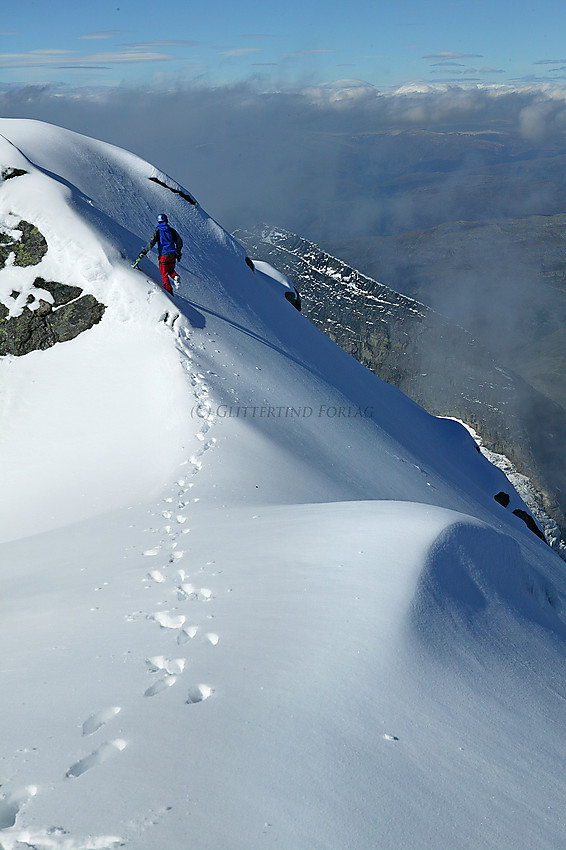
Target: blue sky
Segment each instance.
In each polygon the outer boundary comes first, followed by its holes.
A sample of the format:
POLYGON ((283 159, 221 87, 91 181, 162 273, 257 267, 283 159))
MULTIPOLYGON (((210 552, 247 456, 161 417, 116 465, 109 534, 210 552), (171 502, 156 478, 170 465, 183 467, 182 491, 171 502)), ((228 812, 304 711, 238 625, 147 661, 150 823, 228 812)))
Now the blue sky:
POLYGON ((205 0, 198 5, 184 0, 168 0, 167 4, 146 0, 100 0, 92 4, 77 4, 75 0, 31 0, 10 6, 10 14, 3 17, 0 34, 0 66, 3 84, 60 83, 76 86, 167 83, 194 80, 216 84, 258 77, 262 84, 277 86, 355 78, 386 89, 416 80, 476 83, 514 83, 566 79, 566 49, 563 36, 566 25, 566 4, 561 0, 545 0, 544 4, 529 2, 518 8, 515 0, 408 0, 399 4, 398 0, 290 0, 276 4, 267 0, 240 0, 239 4, 218 0, 205 0))

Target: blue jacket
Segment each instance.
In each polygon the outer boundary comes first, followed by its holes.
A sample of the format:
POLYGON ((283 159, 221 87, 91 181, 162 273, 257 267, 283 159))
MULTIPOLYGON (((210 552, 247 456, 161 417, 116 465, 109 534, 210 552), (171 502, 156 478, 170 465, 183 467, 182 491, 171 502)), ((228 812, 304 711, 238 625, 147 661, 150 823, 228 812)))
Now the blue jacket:
POLYGON ((168 257, 180 255, 183 247, 183 242, 176 230, 166 223, 160 223, 155 230, 150 241, 146 247, 140 252, 140 256, 144 256, 158 243, 158 247, 159 255, 168 257))

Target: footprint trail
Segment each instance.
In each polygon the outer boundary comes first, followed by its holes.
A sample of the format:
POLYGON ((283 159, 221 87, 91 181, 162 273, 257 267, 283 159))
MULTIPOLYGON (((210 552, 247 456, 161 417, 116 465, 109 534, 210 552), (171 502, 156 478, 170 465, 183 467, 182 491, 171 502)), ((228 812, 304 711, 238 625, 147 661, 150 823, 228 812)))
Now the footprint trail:
MULTIPOLYGON (((214 600, 214 588, 202 585, 184 566, 190 562, 190 550, 179 544, 191 533, 188 524, 191 506, 199 500, 194 490, 197 477, 203 468, 206 453, 215 447, 217 439, 209 434, 216 418, 211 413, 206 375, 193 367, 193 355, 188 328, 181 324, 175 328, 177 347, 181 355, 181 361, 189 379, 200 423, 196 439, 199 447, 188 452, 186 459, 180 464, 186 470, 177 478, 175 490, 164 499, 165 505, 155 516, 165 522, 158 531, 162 536, 158 544, 146 550, 144 554, 150 557, 160 557, 156 568, 149 571, 143 579, 147 587, 161 594, 160 604, 164 609, 147 613, 147 619, 157 624, 164 633, 171 632, 177 645, 184 645, 193 640, 199 630, 198 620, 204 618, 204 614, 196 615, 192 625, 187 625, 187 605, 194 611, 214 600), (171 574, 172 567, 177 567, 175 574, 171 574), (162 598, 165 591, 168 599, 162 598)), ((186 659, 168 659, 161 654, 145 659, 149 672, 159 676, 143 693, 144 697, 152 697, 169 690, 185 672, 186 659)), ((214 690, 210 685, 196 685, 189 689, 186 704, 206 701, 214 690)), ((208 631, 198 645, 214 647, 219 643, 219 634, 208 631)), ((200 567, 197 572, 202 574, 206 568, 200 567)))

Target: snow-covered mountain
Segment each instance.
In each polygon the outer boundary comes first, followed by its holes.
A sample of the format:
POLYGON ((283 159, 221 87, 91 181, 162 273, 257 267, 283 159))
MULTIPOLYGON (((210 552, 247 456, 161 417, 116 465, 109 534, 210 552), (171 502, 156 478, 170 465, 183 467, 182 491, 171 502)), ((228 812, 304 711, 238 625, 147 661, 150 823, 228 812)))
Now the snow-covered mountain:
POLYGON ((563 448, 566 437, 566 411, 557 403, 537 390, 512 369, 502 363, 463 327, 424 304, 368 277, 309 241, 281 228, 266 225, 253 231, 239 229, 233 234, 256 260, 267 261, 295 283, 300 292, 304 314, 338 344, 381 378, 397 387, 431 413, 464 421, 481 437, 483 451, 500 456, 503 469, 516 468, 515 480, 522 480, 521 494, 544 527, 547 539, 566 553, 566 471, 563 448))
POLYGON ((7 251, 0 273, 1 326, 9 335, 28 310, 57 323, 52 314, 89 295, 100 307, 92 326, 23 354, 2 357, 0 611, 1 647, 0 848, 88 850, 125 846, 142 850, 208 850, 390 848, 560 848, 564 833, 565 628, 563 561, 512 513, 526 508, 501 471, 488 464, 463 426, 430 416, 398 390, 382 382, 317 330, 285 300, 282 280, 251 267, 242 248, 170 177, 120 149, 38 122, 2 119, 0 123, 0 222, 7 251), (152 233, 157 212, 165 212, 184 239, 180 289, 172 300, 162 291, 153 255, 136 271, 129 266, 152 233), (32 230, 47 249, 31 259, 20 245, 32 230), (493 498, 508 493, 508 508, 493 498))

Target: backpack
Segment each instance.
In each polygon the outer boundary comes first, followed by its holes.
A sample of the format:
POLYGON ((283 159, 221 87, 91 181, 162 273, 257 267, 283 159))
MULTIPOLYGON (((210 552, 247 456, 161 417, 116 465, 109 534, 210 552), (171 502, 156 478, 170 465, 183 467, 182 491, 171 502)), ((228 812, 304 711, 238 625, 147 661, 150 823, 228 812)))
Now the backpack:
POLYGON ((162 255, 169 255, 178 253, 173 233, 171 227, 166 223, 160 223, 157 228, 158 232, 159 246, 159 253, 162 255))

